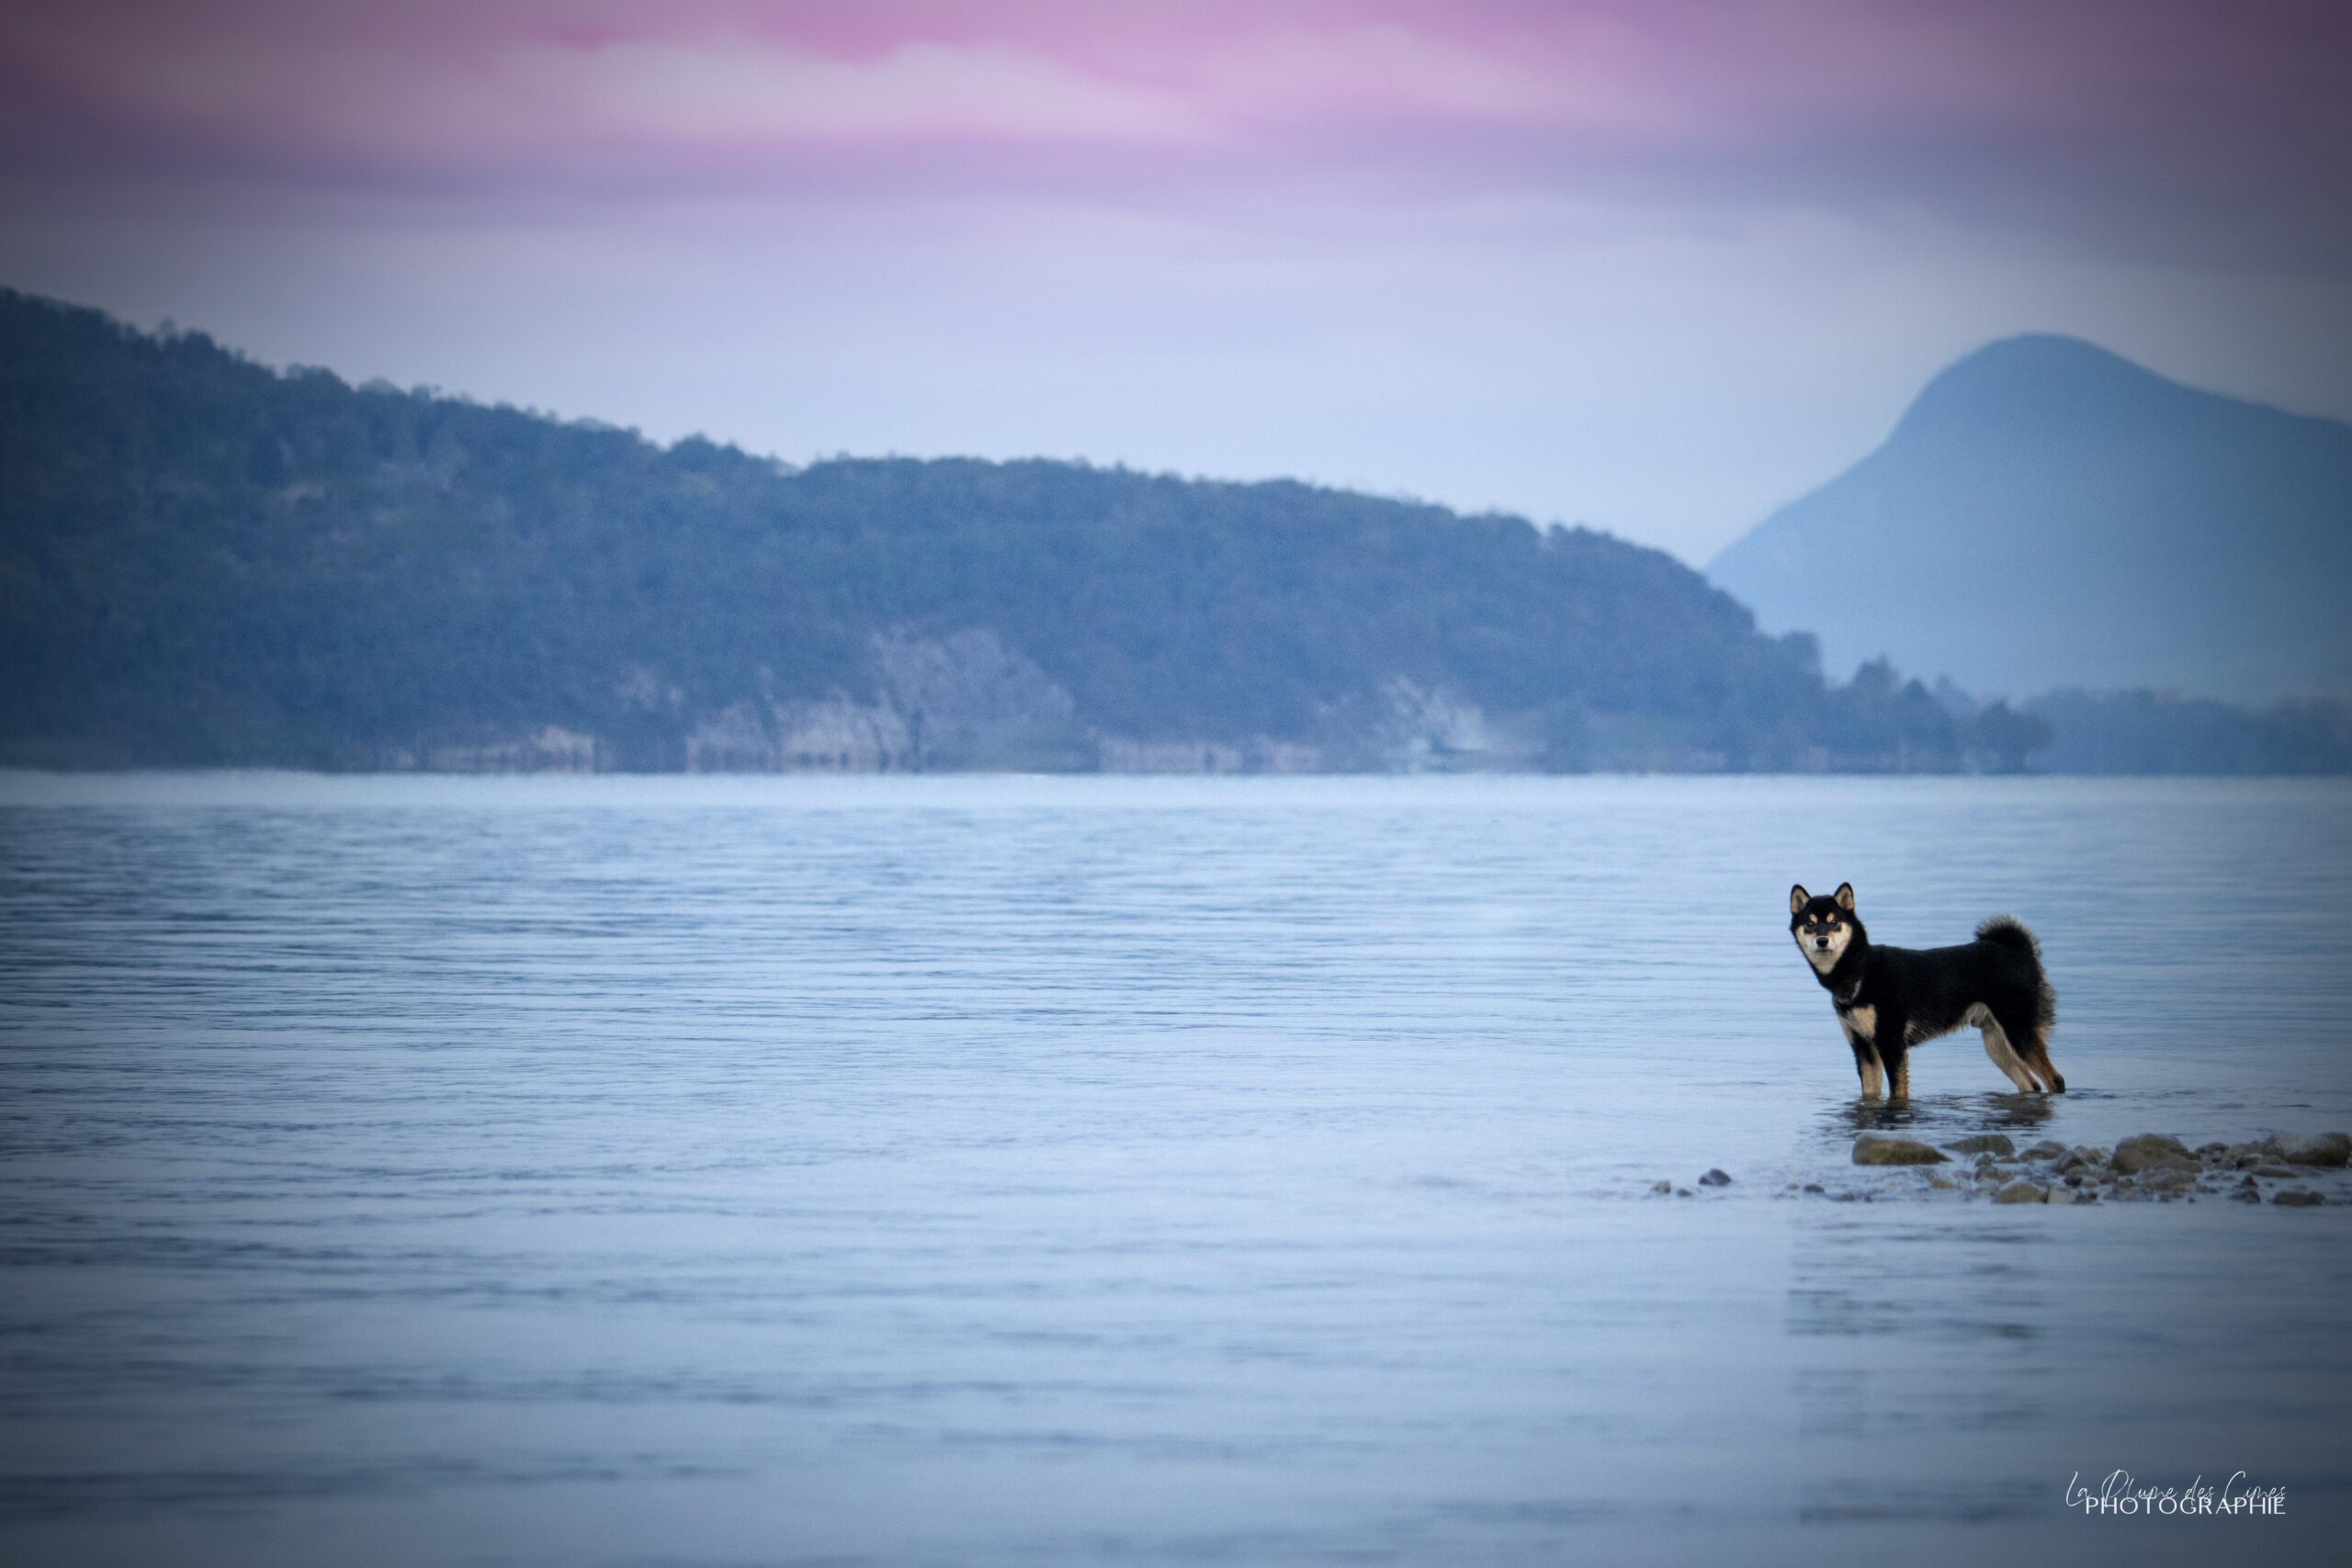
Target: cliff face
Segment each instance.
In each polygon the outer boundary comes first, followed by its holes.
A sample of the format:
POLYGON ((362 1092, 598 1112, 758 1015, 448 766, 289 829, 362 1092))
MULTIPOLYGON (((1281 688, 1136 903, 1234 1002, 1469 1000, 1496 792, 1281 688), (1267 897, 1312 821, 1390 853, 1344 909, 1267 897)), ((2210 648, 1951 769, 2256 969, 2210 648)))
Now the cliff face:
POLYGON ((1881 654, 1921 676, 1946 675, 1968 689, 2024 695, 2059 686, 2174 688, 2240 700, 2352 692, 2352 626, 2340 611, 2352 586, 2352 426, 2298 416, 2180 386, 2075 339, 2029 336, 1996 344, 1948 369, 1925 389, 1884 445, 1846 474, 1774 514, 1710 563, 1709 577, 1755 608, 1763 625, 1815 631, 1833 671, 1881 654))

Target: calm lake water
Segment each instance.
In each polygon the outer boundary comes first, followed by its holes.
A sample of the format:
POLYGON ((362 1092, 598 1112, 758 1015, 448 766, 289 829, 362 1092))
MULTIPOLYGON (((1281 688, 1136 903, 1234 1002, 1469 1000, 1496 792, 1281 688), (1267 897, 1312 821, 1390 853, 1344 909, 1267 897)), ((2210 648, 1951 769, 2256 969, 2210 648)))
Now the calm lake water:
POLYGON ((2352 1209, 2195 1202, 2000 1207, 1850 1165, 1856 1127, 1884 1121, 1934 1140, 1989 1127, 2097 1145, 2153 1129, 2197 1143, 2352 1126, 2352 789, 2340 782, 1683 779, 328 779, 279 775, 81 778, 0 775, 0 1547, 17 1563, 344 1564, 1983 1562, 2007 1552, 2132 1564, 2332 1553, 2352 1522, 2352 1209), (1860 1113, 1850 1056, 1785 930, 1787 886, 1852 880, 1877 941, 1934 946, 2007 910, 2040 932, 2061 1003, 2052 1053, 2075 1093, 2011 1095, 1970 1033, 1921 1050, 1908 1113, 1860 1113), (2285 1487, 2282 1515, 2088 1518, 2064 1494, 2124 1469, 2144 1484, 2285 1487), (1733 1185, 1659 1198, 1717 1166, 1733 1185))

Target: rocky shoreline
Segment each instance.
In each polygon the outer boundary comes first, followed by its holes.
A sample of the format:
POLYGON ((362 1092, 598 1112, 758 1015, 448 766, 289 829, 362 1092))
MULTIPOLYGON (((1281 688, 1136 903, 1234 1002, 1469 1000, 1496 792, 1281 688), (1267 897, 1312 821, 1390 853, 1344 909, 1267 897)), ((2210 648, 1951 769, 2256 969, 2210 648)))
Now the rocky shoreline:
MULTIPOLYGON (((1841 1202, 1948 1194, 2004 1204, 2197 1201, 2199 1197, 2285 1207, 2322 1206, 2348 1201, 2342 1178, 2352 1166, 2352 1134, 2281 1134, 2253 1144, 2208 1143, 2194 1148, 2168 1134, 2149 1133, 2124 1139, 2111 1149, 2044 1141, 2020 1150, 2006 1134, 1986 1132, 1966 1135, 1938 1145, 1889 1134, 1863 1134, 1853 1144, 1852 1164, 1889 1171, 1875 1189, 1832 1191, 1821 1182, 1789 1183, 1781 1196, 1819 1196, 1841 1202)), ((1648 1189, 1653 1195, 1694 1196, 1691 1188, 1660 1180, 1648 1189)), ((1727 1188, 1735 1179, 1720 1169, 1710 1169, 1696 1185, 1727 1188)))

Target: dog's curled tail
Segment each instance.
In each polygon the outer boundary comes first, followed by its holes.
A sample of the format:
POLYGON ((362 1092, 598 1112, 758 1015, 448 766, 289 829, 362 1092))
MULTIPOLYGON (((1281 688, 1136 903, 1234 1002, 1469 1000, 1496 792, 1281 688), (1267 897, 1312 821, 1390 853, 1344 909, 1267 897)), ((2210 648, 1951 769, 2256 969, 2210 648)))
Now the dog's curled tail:
POLYGON ((2030 959, 2033 964, 2038 984, 2037 1022, 2045 1029, 2054 1023, 2055 998, 2042 967, 2038 941, 2027 927, 2008 915, 1996 915, 1982 922, 1975 931, 1977 940, 2005 946, 2030 959))
POLYGON ((1977 940, 1996 942, 2019 950, 2040 962, 2040 953, 2037 940, 2029 929, 2011 916, 1996 915, 1981 923, 1974 933, 1977 940))

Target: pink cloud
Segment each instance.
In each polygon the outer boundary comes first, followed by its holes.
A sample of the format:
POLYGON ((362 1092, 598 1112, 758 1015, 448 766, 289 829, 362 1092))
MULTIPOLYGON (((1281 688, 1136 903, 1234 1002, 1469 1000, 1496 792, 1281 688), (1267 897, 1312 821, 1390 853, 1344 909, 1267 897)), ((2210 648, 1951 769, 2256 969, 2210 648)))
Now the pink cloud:
POLYGON ((505 51, 488 64, 505 103, 529 106, 531 122, 683 143, 764 141, 822 143, 899 139, 967 138, 996 141, 1190 141, 1210 130, 1195 107, 1181 96, 1091 73, 1046 54, 1010 46, 911 39, 868 59, 830 56, 787 43, 711 37, 609 40, 588 48, 533 42, 505 51))
POLYGON ((581 136, 685 145, 955 140, 1117 144, 1241 140, 1285 126, 1352 121, 1559 121, 1632 109, 1636 94, 1578 62, 1502 48, 1476 14, 1406 6, 1182 6, 1140 8, 1114 28, 1093 5, 557 6, 530 3, 401 7, 288 6, 266 0, 193 6, 99 0, 17 6, 0 28, 10 75, 63 115, 131 134, 192 136, 234 148, 311 139, 354 152, 439 158, 460 145, 484 164, 581 136))
POLYGON ((509 182, 622 176, 709 184, 821 176, 831 160, 888 156, 920 184, 925 157, 1013 182, 1126 157, 1151 159, 1134 178, 1166 176, 1166 159, 1210 160, 1227 180, 1266 180, 1297 169, 1442 170, 1476 183, 1611 181, 1612 189, 1964 204, 2064 221, 2067 209, 2132 208, 2158 225, 2176 213, 2279 212, 2352 156, 2352 107, 2338 85, 2352 23, 2282 0, 1988 0, 1946 7, 1879 0, 1255 0, 1108 6, 1091 0, 835 0, 813 5, 722 0, 420 0, 401 6, 293 0, 22 0, 0 17, 0 102, 18 167, 51 155, 88 171, 150 164, 243 175, 509 182))

